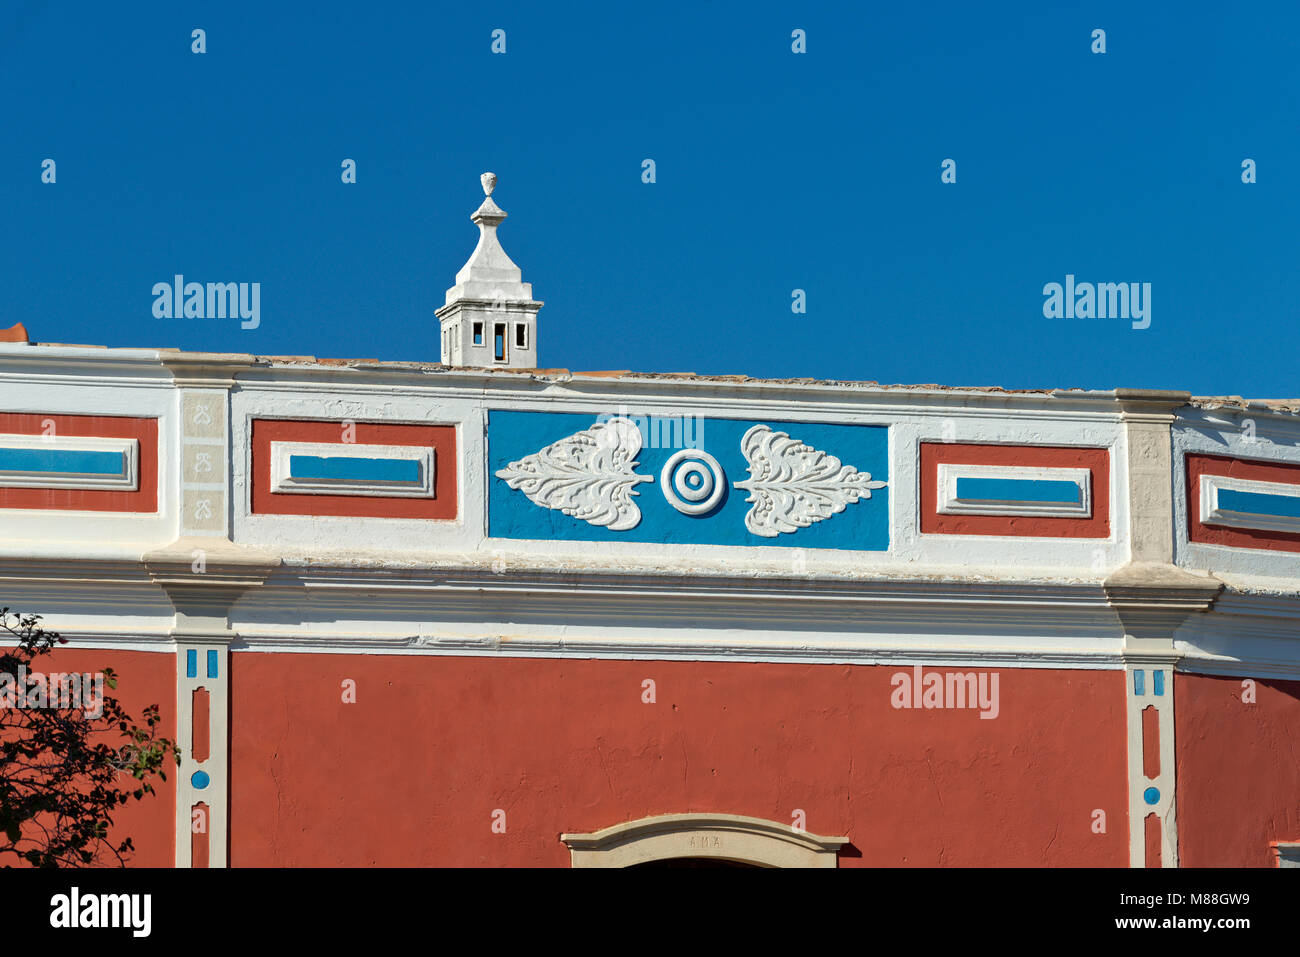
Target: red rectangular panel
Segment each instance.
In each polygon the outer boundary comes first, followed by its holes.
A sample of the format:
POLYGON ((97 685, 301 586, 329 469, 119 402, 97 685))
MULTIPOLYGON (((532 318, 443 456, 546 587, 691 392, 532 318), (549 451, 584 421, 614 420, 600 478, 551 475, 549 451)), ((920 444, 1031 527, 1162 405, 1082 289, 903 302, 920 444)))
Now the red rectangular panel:
POLYGON ((1104 448, 1062 447, 945 443, 922 443, 920 449, 921 505, 921 531, 925 533, 1066 538, 1109 538, 1109 451, 1104 448), (1091 518, 1022 516, 951 515, 938 514, 938 468, 939 464, 967 464, 1036 467, 1087 468, 1091 472, 1092 514, 1091 518))
POLYGON ((28 413, 0 413, 0 433, 38 436, 51 433, 60 436, 136 438, 139 446, 138 485, 136 491, 0 487, 0 508, 150 513, 158 510, 158 424, 156 418, 146 418, 28 413))
POLYGON ((1222 526, 1207 526, 1201 522, 1200 480, 1202 475, 1218 475, 1251 480, 1300 485, 1300 465, 1252 461, 1212 455, 1188 454, 1186 458, 1186 482, 1189 524, 1188 534, 1191 542, 1237 547, 1281 551, 1300 552, 1300 534, 1271 530, 1234 528, 1222 526))
POLYGON ((457 516, 457 480, 458 462, 455 426, 358 423, 348 423, 349 437, 358 445, 393 445, 435 448, 434 494, 432 498, 384 497, 353 495, 272 493, 271 488, 271 442, 278 441, 336 443, 343 452, 349 445, 343 442, 345 424, 338 421, 318 421, 257 419, 252 424, 252 477, 251 509, 254 514, 302 515, 452 520, 457 516))

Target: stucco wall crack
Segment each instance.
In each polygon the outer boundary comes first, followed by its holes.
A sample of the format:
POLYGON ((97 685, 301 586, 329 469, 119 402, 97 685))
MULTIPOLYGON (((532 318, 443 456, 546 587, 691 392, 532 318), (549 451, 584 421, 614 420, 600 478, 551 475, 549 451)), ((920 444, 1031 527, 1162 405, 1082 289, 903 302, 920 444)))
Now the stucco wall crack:
POLYGON ((931 752, 927 751, 925 757, 927 769, 932 784, 934 788, 937 800, 940 806, 941 811, 945 809, 942 796, 934 771, 931 752))

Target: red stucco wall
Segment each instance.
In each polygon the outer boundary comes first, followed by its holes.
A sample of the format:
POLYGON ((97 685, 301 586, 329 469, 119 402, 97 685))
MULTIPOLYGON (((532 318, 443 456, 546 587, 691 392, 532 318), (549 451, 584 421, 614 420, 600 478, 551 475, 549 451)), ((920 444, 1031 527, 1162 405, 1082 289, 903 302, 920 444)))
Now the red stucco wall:
POLYGON ((1255 680, 1255 703, 1243 702, 1243 678, 1177 674, 1175 678, 1175 741, 1177 760, 1178 828, 1181 866, 1275 866, 1275 858, 1268 844, 1272 841, 1300 841, 1300 681, 1255 680))
MULTIPOLYGON (((159 736, 176 740, 175 655, 169 651, 164 653, 99 649, 75 649, 59 647, 49 654, 38 657, 30 670, 43 673, 64 672, 97 673, 108 667, 115 671, 118 681, 117 689, 104 688, 104 694, 116 697, 130 716, 143 727, 142 712, 147 705, 158 704, 163 721, 158 727, 159 736)), ((108 839, 115 846, 128 836, 134 843, 135 853, 125 858, 128 866, 169 867, 174 865, 174 820, 176 765, 173 760, 166 765, 167 782, 154 778, 155 794, 132 800, 113 812, 114 825, 108 839)), ((132 791, 136 783, 128 774, 119 778, 119 787, 132 791)), ((114 731, 111 736, 100 737, 95 741, 117 745, 124 740, 114 731)))
POLYGON ((841 857, 841 865, 1127 865, 1124 690, 1122 673, 999 669, 1000 715, 989 721, 971 710, 895 710, 890 703, 894 666, 864 666, 241 653, 232 654, 231 862, 234 866, 431 865, 569 865, 559 833, 590 831, 652 814, 713 811, 790 822, 800 808, 812 833, 849 836, 861 857, 841 857), (356 680, 357 703, 342 704, 341 683, 356 680), (1107 834, 1092 833, 1093 809, 1106 811, 1107 834), (644 679, 656 681, 656 704, 642 703, 644 679), (506 834, 492 833, 492 814, 506 812, 506 834))

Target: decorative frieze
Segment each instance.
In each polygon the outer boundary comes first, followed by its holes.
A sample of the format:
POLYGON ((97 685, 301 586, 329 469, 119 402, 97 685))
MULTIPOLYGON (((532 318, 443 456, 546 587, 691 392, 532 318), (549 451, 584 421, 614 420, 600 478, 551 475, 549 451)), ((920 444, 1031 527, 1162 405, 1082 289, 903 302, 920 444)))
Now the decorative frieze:
POLYGON ((187 388, 181 394, 182 423, 181 430, 180 522, 182 535, 225 536, 228 530, 227 496, 228 474, 227 417, 228 389, 187 388))
POLYGON ((489 413, 489 456, 494 483, 489 488, 489 529, 493 537, 607 540, 732 545, 766 545, 779 536, 799 533, 799 543, 808 547, 886 550, 889 542, 887 503, 888 435, 886 427, 806 423, 789 424, 703 418, 686 430, 673 415, 673 428, 661 428, 654 415, 601 416, 495 411, 489 413), (847 508, 874 498, 870 508, 850 516, 847 508), (681 437, 681 448, 660 439, 681 437), (538 438, 551 440, 537 450, 538 438), (845 514, 827 527, 825 520, 845 514))

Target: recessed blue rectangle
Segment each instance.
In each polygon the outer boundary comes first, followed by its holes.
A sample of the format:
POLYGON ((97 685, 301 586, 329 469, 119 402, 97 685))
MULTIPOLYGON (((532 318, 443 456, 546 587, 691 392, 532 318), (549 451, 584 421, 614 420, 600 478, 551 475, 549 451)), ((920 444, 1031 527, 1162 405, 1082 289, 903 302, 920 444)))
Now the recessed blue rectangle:
POLYGON ((194 649, 188 649, 186 652, 186 677, 193 678, 197 676, 197 651, 194 649))
POLYGON ((1144 696, 1145 692, 1144 687, 1144 671, 1140 669, 1133 671, 1134 692, 1136 696, 1144 696))
POLYGON ((1081 492, 1078 482, 1066 480, 1054 480, 958 477, 957 482, 957 499, 963 501, 1024 502, 1054 504, 1079 504, 1081 492))
POLYGON ((1153 670, 1153 691, 1156 696, 1162 696, 1164 692, 1164 672, 1160 670, 1153 670))
POLYGON ((385 483, 419 483, 421 479, 421 462, 413 459, 390 459, 330 456, 290 455, 289 469, 291 478, 302 480, 327 480, 385 483))
POLYGON ((218 652, 215 650, 207 650, 207 678, 218 678, 218 652))
POLYGON ((6 472, 63 475, 122 476, 125 471, 125 455, 119 451, 102 451, 28 448, 0 448, 0 471, 6 472))
POLYGON ((1293 496, 1226 489, 1219 489, 1218 494, 1218 506, 1220 510, 1267 516, 1288 517, 1300 517, 1300 496, 1293 496))

